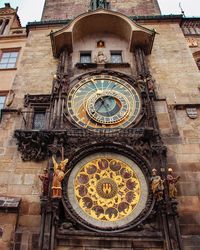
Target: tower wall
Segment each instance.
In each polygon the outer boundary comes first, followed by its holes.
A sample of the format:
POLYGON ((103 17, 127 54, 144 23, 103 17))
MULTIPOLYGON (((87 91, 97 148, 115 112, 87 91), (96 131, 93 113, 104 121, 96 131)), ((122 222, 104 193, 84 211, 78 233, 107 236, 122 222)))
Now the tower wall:
MULTIPOLYGON (((68 19, 72 19, 81 14, 88 11, 90 8, 90 0, 80 1, 82 0, 61 0, 57 1, 51 0, 46 0, 45 3, 42 18, 42 20, 49 20, 62 19, 60 20, 68 19)), ((124 1, 118 0, 110 0, 109 3, 109 9, 122 13, 129 16, 136 16, 155 15, 159 15, 160 13, 160 9, 157 0, 127 0, 126 3, 124 1)))

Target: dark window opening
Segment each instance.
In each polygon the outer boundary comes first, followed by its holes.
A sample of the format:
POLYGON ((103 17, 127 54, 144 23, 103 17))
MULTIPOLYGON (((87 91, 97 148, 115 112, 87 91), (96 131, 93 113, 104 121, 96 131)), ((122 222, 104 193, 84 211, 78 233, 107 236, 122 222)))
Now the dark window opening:
POLYGON ((32 125, 33 129, 41 130, 39 129, 45 129, 45 114, 46 114, 45 110, 35 110, 33 118, 33 127, 32 125))
POLYGON ((0 95, 0 119, 1 117, 1 111, 4 107, 6 99, 6 96, 4 95, 0 95))
POLYGON ((122 59, 122 52, 120 51, 111 51, 111 62, 114 63, 122 63, 123 62, 122 59))
POLYGON ((80 63, 91 63, 91 52, 80 52, 80 63))

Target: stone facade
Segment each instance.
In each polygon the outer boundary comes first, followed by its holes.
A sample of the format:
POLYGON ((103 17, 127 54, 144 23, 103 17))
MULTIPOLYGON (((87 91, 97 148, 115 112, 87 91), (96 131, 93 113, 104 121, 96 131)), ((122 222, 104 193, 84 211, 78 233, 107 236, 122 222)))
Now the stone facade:
MULTIPOLYGON (((59 4, 56 2, 52 0, 47 0, 49 1, 45 1, 44 12, 43 10, 42 20, 55 20, 59 19, 63 20, 68 19, 72 19, 83 13, 88 11, 89 8, 90 10, 90 0, 84 1, 84 3, 81 3, 83 2, 79 0, 73 1, 74 0, 69 0, 59 1, 59 4)), ((107 2, 109 2, 109 9, 113 10, 114 11, 120 12, 128 16, 141 16, 154 15, 158 15, 160 14, 160 10, 158 4, 156 0, 139 0, 133 1, 129 0, 125 2, 127 3, 125 5, 123 1, 117 0, 112 0, 107 2)))
MULTIPOLYGON (((170 17, 157 16, 153 18, 140 18, 137 23, 150 31, 157 30, 151 53, 145 56, 152 76, 155 81, 154 86, 155 95, 154 100, 156 115, 163 142, 167 149, 167 157, 166 168, 173 168, 175 175, 180 176, 180 180, 177 185, 178 191, 178 207, 180 227, 184 249, 189 250, 198 250, 200 243, 200 199, 200 134, 199 130, 200 118, 200 100, 199 95, 200 75, 196 62, 200 57, 200 40, 199 35, 184 34, 180 24, 185 20, 180 16, 170 17), (191 46, 187 39, 195 39, 195 46, 191 46), (186 109, 193 109, 194 116, 190 117, 191 110, 186 109)), ((17 146, 18 141, 14 136, 15 130, 27 131, 27 117, 34 112, 35 105, 24 105, 24 95, 52 95, 52 84, 55 84, 55 75, 58 71, 59 58, 53 57, 52 44, 50 33, 62 30, 67 25, 61 22, 50 22, 32 23, 27 28, 27 38, 23 34, 19 37, 12 36, 0 37, 0 49, 9 48, 21 48, 16 70, 0 70, 0 76, 3 80, 0 84, 1 89, 7 91, 11 89, 15 92, 15 97, 10 107, 5 108, 0 125, 0 196, 21 197, 20 209, 11 213, 5 209, 0 211, 0 227, 4 231, 0 241, 0 249, 38 249, 39 234, 42 221, 41 217, 43 200, 40 204, 40 199, 42 184, 38 177, 45 167, 49 166, 52 174, 52 164, 48 157, 42 161, 23 161, 17 146)), ((68 81, 73 82, 75 78, 92 71, 94 66, 96 70, 105 70, 106 65, 95 65, 94 59, 100 49, 96 46, 99 40, 105 41, 105 47, 101 49, 108 58, 108 69, 137 78, 137 64, 134 53, 129 48, 129 41, 115 34, 97 32, 73 41, 73 49, 67 58, 67 67, 68 81), (91 51, 92 63, 86 69, 84 65, 77 65, 80 61, 80 51, 91 51), (122 52, 123 63, 119 65, 110 65, 110 50, 122 52)), ((59 234, 57 250, 72 249, 140 249, 172 249, 163 243, 163 238, 150 235, 148 239, 141 240, 141 236, 138 232, 125 232, 118 235, 99 237, 99 233, 90 231, 86 237, 84 234, 87 228, 80 233, 70 228, 68 238, 59 234)), ((43 13, 43 20, 70 19, 88 11, 89 1, 82 3, 78 1, 63 1, 59 4, 55 1, 47 0, 43 13)), ((129 16, 142 15, 156 15, 160 14, 157 1, 143 1, 126 1, 126 5, 120 1, 110 1, 111 10, 122 12, 129 16)), ((160 162, 152 160, 151 167, 160 168, 160 162)), ((34 144, 37 139, 34 135, 31 139, 34 144)), ((27 148, 27 156, 33 152, 27 148)), ((24 143, 29 145, 29 139, 24 143)), ((173 249, 183 249, 179 246, 173 249)), ((49 239, 46 234, 44 240, 49 239)), ((53 249, 47 247, 39 249, 53 249)), ((57 40, 61 45, 63 41, 57 40)), ((52 147, 48 151, 53 152, 52 147)), ((40 153, 39 150, 34 156, 40 153)), ((51 131, 55 130, 51 126, 51 131)))

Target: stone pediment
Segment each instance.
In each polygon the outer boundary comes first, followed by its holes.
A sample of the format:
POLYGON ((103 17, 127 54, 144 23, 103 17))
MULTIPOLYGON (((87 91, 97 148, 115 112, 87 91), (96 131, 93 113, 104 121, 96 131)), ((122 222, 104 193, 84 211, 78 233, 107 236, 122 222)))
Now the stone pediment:
POLYGON ((146 28, 131 20, 126 16, 120 13, 108 10, 102 9, 98 9, 98 10, 85 13, 79 16, 72 21, 66 26, 60 30, 55 32, 51 33, 52 47, 54 56, 58 56, 63 48, 67 48, 69 52, 73 52, 73 43, 87 35, 98 33, 109 33, 114 34, 124 39, 128 42, 129 46, 129 51, 131 52, 138 46, 143 48, 146 54, 150 54, 151 52, 155 34, 155 31, 146 28))
POLYGON ((16 10, 12 8, 11 8, 3 7, 5 8, 0 8, 0 15, 7 15, 16 14, 16 10))

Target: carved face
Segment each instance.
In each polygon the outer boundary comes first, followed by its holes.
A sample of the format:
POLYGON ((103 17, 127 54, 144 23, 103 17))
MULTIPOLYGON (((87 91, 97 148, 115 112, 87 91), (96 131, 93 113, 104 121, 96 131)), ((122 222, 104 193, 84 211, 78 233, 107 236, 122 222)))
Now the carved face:
POLYGON ((128 126, 136 120, 140 112, 141 106, 141 102, 138 94, 136 90, 129 84, 125 81, 119 78, 111 76, 105 75, 99 75, 86 78, 81 81, 72 88, 69 94, 67 102, 68 111, 71 117, 73 122, 84 128, 93 129, 120 128, 124 128, 128 126))

